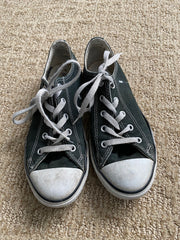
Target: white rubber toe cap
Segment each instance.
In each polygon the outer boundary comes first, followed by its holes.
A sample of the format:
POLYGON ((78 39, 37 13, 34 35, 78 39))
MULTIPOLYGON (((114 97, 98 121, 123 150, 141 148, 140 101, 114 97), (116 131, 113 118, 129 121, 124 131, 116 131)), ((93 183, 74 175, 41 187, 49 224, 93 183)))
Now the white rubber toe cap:
POLYGON ((52 168, 50 169, 36 170, 32 172, 31 171, 30 178, 32 183, 36 190, 41 196, 50 201, 59 201, 64 199, 70 196, 76 188, 78 185, 83 174, 82 170, 75 168, 52 168))
POLYGON ((135 192, 140 190, 147 185, 148 181, 149 181, 152 174, 153 165, 153 161, 147 158, 138 158, 136 159, 130 159, 112 163, 102 168, 101 171, 102 173, 111 184, 118 189, 123 191, 130 192, 135 192))

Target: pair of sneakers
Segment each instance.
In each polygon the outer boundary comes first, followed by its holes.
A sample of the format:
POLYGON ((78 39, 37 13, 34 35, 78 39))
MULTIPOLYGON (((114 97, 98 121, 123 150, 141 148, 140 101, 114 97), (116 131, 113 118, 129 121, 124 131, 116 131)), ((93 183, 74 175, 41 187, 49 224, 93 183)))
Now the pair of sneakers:
POLYGON ((156 151, 152 131, 146 119, 139 108, 124 74, 120 66, 117 61, 120 54, 114 55, 108 43, 102 38, 97 37, 90 40, 85 51, 85 57, 83 74, 81 71, 80 65, 77 61, 68 44, 64 40, 55 41, 50 48, 49 54, 42 79, 40 89, 30 103, 29 107, 18 112, 13 115, 13 121, 17 124, 21 124, 32 118, 30 129, 27 137, 25 149, 25 168, 28 181, 35 196, 41 203, 49 207, 63 207, 73 202, 79 195, 82 190, 88 176, 89 162, 89 155, 96 173, 101 182, 108 191, 115 196, 122 199, 133 199, 138 198, 145 194, 150 188, 154 178, 156 166, 156 151), (89 130, 90 132, 88 142, 86 140, 85 128, 83 126, 82 117, 86 112, 90 112, 89 117, 89 130), (17 120, 17 116, 26 113, 25 117, 17 120))

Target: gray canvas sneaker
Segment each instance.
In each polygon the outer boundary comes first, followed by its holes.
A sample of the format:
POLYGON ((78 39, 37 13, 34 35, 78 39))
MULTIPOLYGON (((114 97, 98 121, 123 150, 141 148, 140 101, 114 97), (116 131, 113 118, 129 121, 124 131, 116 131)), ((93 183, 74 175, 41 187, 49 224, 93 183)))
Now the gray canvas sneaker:
POLYGON ((89 161, 87 148, 81 119, 76 124, 72 124, 77 117, 78 113, 73 101, 75 92, 80 85, 80 79, 81 71, 79 63, 76 60, 68 44, 64 40, 60 40, 53 43, 50 49, 48 58, 42 78, 40 89, 36 95, 31 101, 29 107, 14 114, 13 119, 14 123, 19 124, 23 123, 32 117, 32 120, 25 147, 25 168, 28 181, 35 196, 41 203, 49 207, 63 207, 73 202, 78 196, 82 190, 88 174, 89 161), (25 118, 18 120, 16 118, 23 113, 27 113, 25 118))
POLYGON ((124 199, 133 199, 138 198, 145 194, 150 188, 154 179, 156 167, 156 153, 155 144, 150 126, 139 108, 130 88, 127 80, 120 66, 117 61, 120 54, 114 55, 108 43, 103 38, 94 38, 88 43, 85 54, 85 63, 83 75, 83 83, 75 95, 75 102, 79 112, 77 120, 82 117, 85 112, 91 110, 90 117, 90 154, 93 165, 98 177, 107 190, 117 197, 124 199))

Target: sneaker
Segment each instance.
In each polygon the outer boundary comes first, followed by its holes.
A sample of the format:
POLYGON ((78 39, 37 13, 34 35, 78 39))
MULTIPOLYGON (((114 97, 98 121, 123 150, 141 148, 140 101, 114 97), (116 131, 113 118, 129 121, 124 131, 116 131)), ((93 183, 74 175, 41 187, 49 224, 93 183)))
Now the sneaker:
POLYGON ((130 88, 127 80, 120 66, 117 61, 121 54, 114 55, 108 43, 103 38, 94 38, 88 43, 85 54, 85 63, 83 77, 84 82, 75 94, 75 103, 79 111, 78 120, 86 112, 91 110, 90 119, 90 154, 93 165, 98 177, 107 190, 116 197, 124 199, 135 199, 140 197, 146 193, 150 188, 154 179, 156 167, 156 151, 152 131, 146 119, 139 108, 130 88), (80 104, 79 101, 84 93, 85 96, 80 104))
POLYGON ((49 207, 63 207, 73 202, 78 196, 82 190, 87 178, 89 165, 88 153, 83 128, 82 119, 76 123, 72 124, 77 117, 78 112, 73 102, 75 90, 79 88, 80 82, 81 69, 79 64, 76 60, 68 44, 64 40, 60 40, 53 43, 50 49, 48 58, 42 78, 40 89, 30 103, 29 107, 14 114, 13 117, 14 124, 22 124, 32 117, 32 120, 25 147, 25 169, 28 181, 35 196, 41 203, 49 207), (16 118, 23 113, 27 113, 25 118, 18 120, 16 118))

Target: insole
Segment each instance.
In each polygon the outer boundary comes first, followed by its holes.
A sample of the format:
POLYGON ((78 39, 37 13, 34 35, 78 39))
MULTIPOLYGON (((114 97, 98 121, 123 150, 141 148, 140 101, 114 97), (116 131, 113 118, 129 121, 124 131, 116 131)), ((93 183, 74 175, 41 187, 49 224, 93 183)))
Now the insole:
MULTIPOLYGON (((88 69, 93 72, 98 72, 99 65, 100 66, 103 62, 103 60, 99 60, 95 62, 94 62, 90 65, 89 65, 88 69)), ((110 75, 112 74, 113 70, 113 66, 109 66, 106 70, 110 75)))
MULTIPOLYGON (((66 76, 68 73, 70 69, 70 66, 68 65, 66 65, 61 72, 59 76, 60 77, 66 76)), ((60 64, 56 65, 53 67, 52 68, 49 74, 49 79, 55 72, 56 74, 56 72, 62 64, 63 63, 58 63, 60 64)))
POLYGON ((94 72, 98 72, 98 68, 103 62, 103 60, 99 60, 99 61, 94 62, 88 67, 90 71, 94 72))

